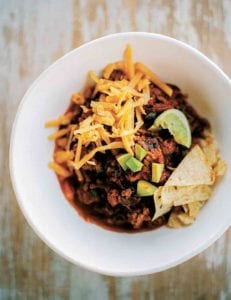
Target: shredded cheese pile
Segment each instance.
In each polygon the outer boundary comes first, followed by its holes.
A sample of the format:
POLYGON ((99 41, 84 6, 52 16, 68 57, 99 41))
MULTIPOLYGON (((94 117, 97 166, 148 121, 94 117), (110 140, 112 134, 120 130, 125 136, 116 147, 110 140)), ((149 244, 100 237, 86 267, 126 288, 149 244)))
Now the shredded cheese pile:
MULTIPOLYGON (((108 64, 103 71, 102 78, 100 78, 92 71, 89 72, 89 76, 94 84, 94 91, 92 96, 100 95, 96 101, 91 101, 90 105, 93 112, 87 118, 75 125, 69 123, 73 117, 73 113, 69 112, 55 120, 50 121, 46 123, 46 127, 66 125, 66 128, 60 130, 50 136, 50 139, 56 140, 67 139, 61 143, 65 145, 65 151, 57 151, 54 158, 55 162, 50 163, 50 167, 56 171, 56 173, 64 177, 70 176, 70 172, 59 164, 61 163, 68 162, 68 167, 74 168, 80 181, 81 177, 80 168, 85 164, 95 164, 91 160, 98 151, 103 152, 107 150, 120 149, 124 149, 133 155, 134 137, 143 124, 143 116, 145 113, 143 106, 148 103, 150 96, 149 84, 152 82, 164 91, 168 96, 172 96, 172 89, 158 78, 148 67, 139 62, 134 64, 132 56, 131 46, 127 45, 124 55, 124 61, 108 64), (117 80, 113 81, 109 79, 114 70, 120 70, 125 73, 127 79, 117 80), (95 148, 88 153, 83 155, 83 147, 87 147, 91 143, 95 143, 95 148), (77 141, 77 146, 75 150, 70 151, 70 145, 72 141, 77 141)), ((82 108, 85 114, 90 110, 85 105, 84 93, 76 93, 71 96, 71 101, 77 104, 82 108)))

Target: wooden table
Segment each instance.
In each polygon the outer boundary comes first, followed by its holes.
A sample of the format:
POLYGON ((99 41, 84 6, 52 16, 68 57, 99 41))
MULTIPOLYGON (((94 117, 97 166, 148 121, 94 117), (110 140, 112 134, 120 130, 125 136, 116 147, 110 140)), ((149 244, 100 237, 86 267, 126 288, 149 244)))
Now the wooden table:
POLYGON ((32 1, 0 0, 0 135, 1 139, 0 154, 0 257, 0 299, 135 299, 153 299, 157 300, 180 299, 231 299, 231 231, 227 232, 210 248, 189 261, 170 270, 153 275, 133 278, 118 278, 99 275, 73 265, 57 255, 38 238, 26 222, 20 211, 11 186, 8 165, 8 155, 11 126, 19 103, 27 88, 40 73, 55 60, 72 49, 87 41, 110 33, 128 31, 145 31, 161 33, 180 39, 199 49, 218 64, 231 77, 231 0, 192 1, 188 0, 177 1, 165 0, 149 1, 95 0, 66 0, 32 1))

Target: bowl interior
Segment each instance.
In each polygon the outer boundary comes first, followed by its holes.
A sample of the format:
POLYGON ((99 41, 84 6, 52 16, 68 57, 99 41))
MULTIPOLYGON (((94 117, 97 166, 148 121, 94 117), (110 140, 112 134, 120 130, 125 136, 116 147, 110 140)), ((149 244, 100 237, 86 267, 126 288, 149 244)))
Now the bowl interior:
POLYGON ((144 33, 128 33, 109 36, 89 43, 73 51, 56 62, 37 79, 26 94, 17 114, 12 136, 11 153, 11 173, 13 183, 19 203, 28 221, 43 240, 56 251, 71 261, 96 271, 107 274, 124 275, 144 274, 162 270, 181 262, 194 255, 212 243, 229 226, 231 206, 228 184, 230 177, 231 158, 229 154, 231 143, 231 107, 230 102, 231 89, 229 80, 221 71, 202 55, 186 45, 169 38, 157 35, 144 33), (229 170, 225 177, 215 190, 211 199, 202 210, 197 220, 192 226, 176 230, 165 228, 147 232, 134 234, 119 233, 105 230, 95 225, 85 222, 71 206, 63 196, 55 174, 46 166, 52 158, 54 144, 46 138, 53 130, 44 129, 44 123, 65 111, 69 103, 70 96, 73 92, 81 90, 84 85, 88 71, 93 70, 97 73, 108 63, 120 60, 124 49, 127 42, 133 46, 134 60, 144 62, 152 69, 165 81, 178 85, 184 92, 189 94, 189 100, 200 113, 208 118, 211 123, 223 156, 228 164, 229 170))

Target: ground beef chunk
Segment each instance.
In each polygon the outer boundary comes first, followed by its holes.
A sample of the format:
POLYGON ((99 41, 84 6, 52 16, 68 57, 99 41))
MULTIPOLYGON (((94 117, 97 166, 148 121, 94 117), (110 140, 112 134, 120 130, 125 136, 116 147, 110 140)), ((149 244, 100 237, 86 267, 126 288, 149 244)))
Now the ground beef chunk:
POLYGON ((110 165, 109 163, 108 166, 106 170, 107 178, 108 176, 108 181, 117 185, 118 187, 123 188, 124 186, 124 179, 123 172, 122 168, 118 165, 114 157, 114 161, 112 161, 110 165))
POLYGON ((130 213, 128 213, 128 218, 130 222, 135 229, 138 229, 142 227, 143 223, 151 220, 150 212, 148 208, 144 208, 141 210, 137 209, 130 213))
POLYGON ((97 161, 94 157, 92 160, 91 158, 91 162, 94 164, 89 164, 87 163, 82 166, 82 170, 87 171, 93 172, 100 173, 103 171, 102 163, 101 161, 97 161))
POLYGON ((157 184, 162 185, 167 181, 170 176, 172 172, 172 171, 164 169, 159 182, 159 183, 157 184))
POLYGON ((126 200, 130 199, 130 198, 133 193, 135 191, 130 188, 123 190, 122 193, 122 198, 123 196, 126 200))
POLYGON ((149 168, 145 166, 144 166, 140 172, 134 173, 132 171, 128 170, 126 173, 126 179, 131 182, 135 182, 142 179, 145 180, 149 180, 151 172, 150 173, 150 168, 149 168))
POLYGON ((145 164, 143 165, 149 165, 153 162, 162 163, 164 163, 164 158, 163 153, 160 147, 156 148, 154 148, 150 150, 144 159, 143 163, 145 164))
POLYGON ((114 69, 109 78, 109 80, 116 81, 120 80, 127 79, 127 75, 121 70, 120 69, 116 69, 115 71, 114 69))
POLYGON ((155 84, 151 83, 150 86, 150 96, 151 98, 155 98, 159 96, 163 95, 163 94, 162 90, 158 88, 155 84))
POLYGON ((112 189, 108 191, 107 196, 107 200, 110 204, 110 205, 114 207, 115 206, 121 202, 121 196, 119 195, 119 191, 116 189, 112 189))
POLYGON ((136 189, 132 187, 133 188, 128 188, 124 190, 121 191, 121 199, 120 204, 125 207, 129 209, 129 210, 136 205, 140 203, 141 199, 136 193, 136 189))
POLYGON ((119 204, 127 208, 129 208, 135 205, 142 199, 136 195, 135 191, 136 190, 132 188, 128 188, 124 190, 112 189, 110 189, 107 193, 107 200, 110 204, 113 207, 119 204))
POLYGON ((178 146, 176 142, 175 142, 173 138, 168 138, 170 139, 162 140, 161 145, 162 150, 164 155, 170 155, 174 153, 175 152, 176 152, 178 146))
POLYGON ((85 183, 82 187, 83 188, 77 188, 76 191, 77 200, 86 205, 90 205, 92 204, 100 201, 100 197, 96 190, 89 190, 89 185, 85 183))
POLYGON ((165 111, 166 110, 174 108, 174 105, 170 103, 153 103, 151 107, 151 111, 158 112, 156 113, 161 113, 165 111))

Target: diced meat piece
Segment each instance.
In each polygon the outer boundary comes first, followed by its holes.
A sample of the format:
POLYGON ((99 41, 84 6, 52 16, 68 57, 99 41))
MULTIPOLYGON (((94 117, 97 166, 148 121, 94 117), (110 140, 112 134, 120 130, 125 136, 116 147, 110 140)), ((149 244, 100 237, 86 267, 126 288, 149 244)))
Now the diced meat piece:
POLYGON ((137 143, 147 151, 149 151, 155 147, 159 146, 157 144, 158 142, 156 138, 154 137, 153 137, 146 135, 140 135, 136 140, 137 143))
POLYGON ((164 93, 159 88, 152 84, 151 83, 149 87, 150 89, 150 93, 151 97, 155 96, 159 96, 164 93))
POLYGON ((89 188, 89 184, 85 184, 81 187, 83 188, 77 188, 76 191, 77 199, 82 203, 86 205, 92 205, 90 204, 96 203, 100 201, 100 197, 96 190, 90 190, 89 188))
POLYGON ((164 155, 170 155, 176 151, 177 147, 177 146, 176 142, 172 139, 165 139, 167 140, 163 140, 161 144, 161 147, 164 155))
POLYGON ((115 206, 121 202, 121 196, 119 195, 119 191, 116 189, 112 189, 108 191, 107 196, 107 200, 110 204, 110 205, 114 207, 115 206))
POLYGON ((154 220, 152 224, 154 224, 158 226, 160 226, 166 223, 166 221, 165 216, 162 216, 154 220))
POLYGON ((122 170, 115 159, 114 157, 110 162, 106 162, 106 174, 109 181, 114 183, 118 185, 119 187, 123 188, 123 184, 124 178, 122 174, 122 170))
POLYGON ((122 190, 120 204, 125 207, 128 208, 132 207, 133 206, 138 204, 141 200, 141 198, 136 194, 136 190, 133 188, 128 188, 124 190, 122 190))
POLYGON ((129 221, 133 227, 134 229, 138 229, 142 227, 143 223, 146 221, 151 221, 151 218, 149 209, 145 207, 141 210, 136 210, 130 213, 128 213, 128 217, 129 221))
POLYGON ((121 70, 118 69, 114 70, 111 74, 109 78, 109 80, 115 81, 124 80, 122 79, 127 79, 127 78, 126 74, 121 70))
POLYGON ((122 194, 122 197, 126 198, 124 199, 129 199, 133 193, 134 191, 130 188, 126 188, 128 189, 123 190, 121 196, 122 194))
POLYGON ((94 211, 100 214, 100 215, 105 217, 105 219, 111 219, 111 221, 113 217, 121 215, 121 214, 124 215, 119 206, 112 207, 107 201, 106 201, 103 206, 101 205, 97 205, 97 203, 94 207, 94 211))
POLYGON ((99 173, 102 172, 102 161, 97 161, 96 159, 92 158, 90 163, 85 163, 82 167, 81 169, 86 171, 90 171, 99 173))
POLYGON ((171 173, 169 170, 164 170, 162 174, 160 179, 159 184, 163 185, 168 179, 170 177, 171 173))
POLYGON ((141 179, 144 179, 144 173, 143 171, 135 173, 132 172, 128 170, 126 173, 126 179, 131 182, 135 182, 141 179))
POLYGON ((162 163, 164 163, 164 158, 161 148, 154 148, 150 150, 144 159, 144 161, 143 162, 145 166, 149 165, 153 162, 162 163))
POLYGON ((174 105, 170 103, 155 103, 154 105, 153 103, 152 110, 159 113, 164 111, 170 109, 174 108, 174 105))

